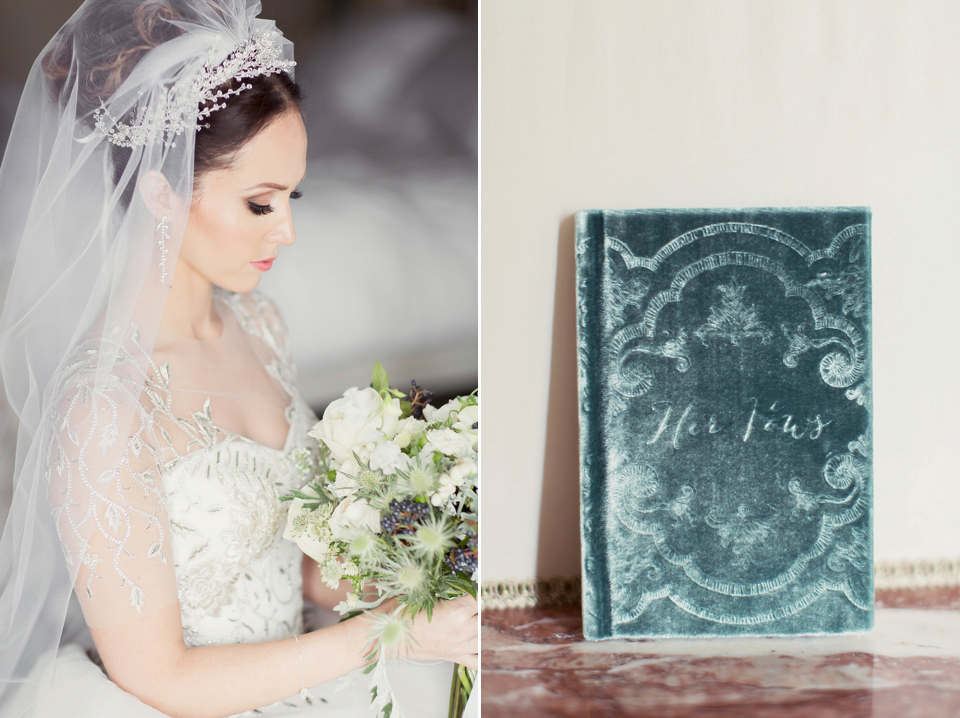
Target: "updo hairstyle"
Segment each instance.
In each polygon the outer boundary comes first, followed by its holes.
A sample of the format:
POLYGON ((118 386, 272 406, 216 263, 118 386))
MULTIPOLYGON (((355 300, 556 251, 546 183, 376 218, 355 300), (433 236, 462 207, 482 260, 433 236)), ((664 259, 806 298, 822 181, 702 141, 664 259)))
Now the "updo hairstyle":
MULTIPOLYGON (((93 0, 80 17, 62 31, 41 63, 55 99, 63 105, 68 101, 73 85, 77 85, 77 116, 85 119, 91 130, 94 126, 93 112, 121 86, 141 59, 154 48, 184 33, 173 22, 196 20, 195 13, 186 0, 93 0)), ((226 99, 226 107, 210 114, 203 122, 207 126, 196 134, 194 161, 194 188, 199 187, 202 176, 209 171, 229 168, 236 153, 272 121, 292 110, 302 113, 302 94, 299 86, 286 72, 247 78, 242 81, 252 87, 226 99)), ((132 149, 111 144, 114 183, 118 183, 131 157, 132 149)), ((231 80, 219 87, 224 91, 238 87, 240 81, 231 80)))

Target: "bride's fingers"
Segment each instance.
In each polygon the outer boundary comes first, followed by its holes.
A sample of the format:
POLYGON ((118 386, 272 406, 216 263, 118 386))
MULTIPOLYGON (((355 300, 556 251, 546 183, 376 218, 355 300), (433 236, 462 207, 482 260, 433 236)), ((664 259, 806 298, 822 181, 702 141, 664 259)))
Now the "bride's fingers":
POLYGON ((457 604, 466 609, 472 609, 473 616, 478 614, 478 603, 477 599, 469 594, 465 594, 451 601, 456 604, 457 604))
POLYGON ((473 638, 458 646, 453 655, 449 660, 476 669, 478 661, 478 653, 479 643, 478 639, 475 635, 473 638))
POLYGON ((459 656, 455 659, 455 662, 465 666, 473 670, 478 670, 479 664, 478 654, 466 654, 459 656))

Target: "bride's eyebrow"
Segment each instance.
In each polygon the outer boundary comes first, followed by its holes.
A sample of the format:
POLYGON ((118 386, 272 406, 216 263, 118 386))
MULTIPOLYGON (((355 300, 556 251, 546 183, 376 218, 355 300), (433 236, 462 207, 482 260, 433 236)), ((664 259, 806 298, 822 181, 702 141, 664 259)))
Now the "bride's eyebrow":
MULTIPOLYGON (((285 191, 289 189, 287 186, 281 184, 269 182, 263 182, 265 183, 260 183, 242 191, 247 192, 257 189, 261 189, 266 188, 275 189, 281 191, 285 191)), ((301 180, 301 182, 306 178, 306 173, 301 180)), ((297 183, 298 185, 301 183, 297 183)))

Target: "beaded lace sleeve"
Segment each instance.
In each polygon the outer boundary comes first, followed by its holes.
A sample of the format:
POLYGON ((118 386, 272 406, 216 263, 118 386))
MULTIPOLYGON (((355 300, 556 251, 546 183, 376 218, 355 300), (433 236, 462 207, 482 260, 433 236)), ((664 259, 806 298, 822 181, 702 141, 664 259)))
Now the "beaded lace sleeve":
POLYGON ((177 601, 176 579, 171 558, 169 531, 161 475, 162 464, 178 453, 164 416, 169 412, 169 397, 163 394, 163 380, 170 368, 153 366, 134 336, 121 343, 102 338, 81 346, 58 384, 58 408, 48 429, 49 435, 47 462, 48 489, 57 531, 88 624, 92 627, 118 623, 177 601), (105 380, 97 375, 97 366, 105 353, 117 352, 113 368, 105 380))

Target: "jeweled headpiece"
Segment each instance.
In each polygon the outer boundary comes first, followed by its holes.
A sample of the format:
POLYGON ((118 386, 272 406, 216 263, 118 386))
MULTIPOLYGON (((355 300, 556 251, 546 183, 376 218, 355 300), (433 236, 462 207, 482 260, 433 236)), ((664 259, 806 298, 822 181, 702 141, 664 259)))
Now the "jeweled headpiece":
POLYGON ((134 121, 124 123, 112 117, 104 106, 94 114, 96 127, 113 144, 129 148, 163 142, 174 146, 173 139, 191 126, 196 132, 210 125, 203 121, 215 111, 226 107, 226 99, 253 86, 242 81, 257 76, 290 72, 297 63, 282 59, 282 50, 276 40, 280 35, 274 31, 254 34, 237 46, 223 62, 216 64, 211 50, 211 58, 192 82, 179 82, 164 90, 162 95, 139 109, 134 121), (241 81, 237 87, 225 90, 220 88, 231 80, 241 81))

